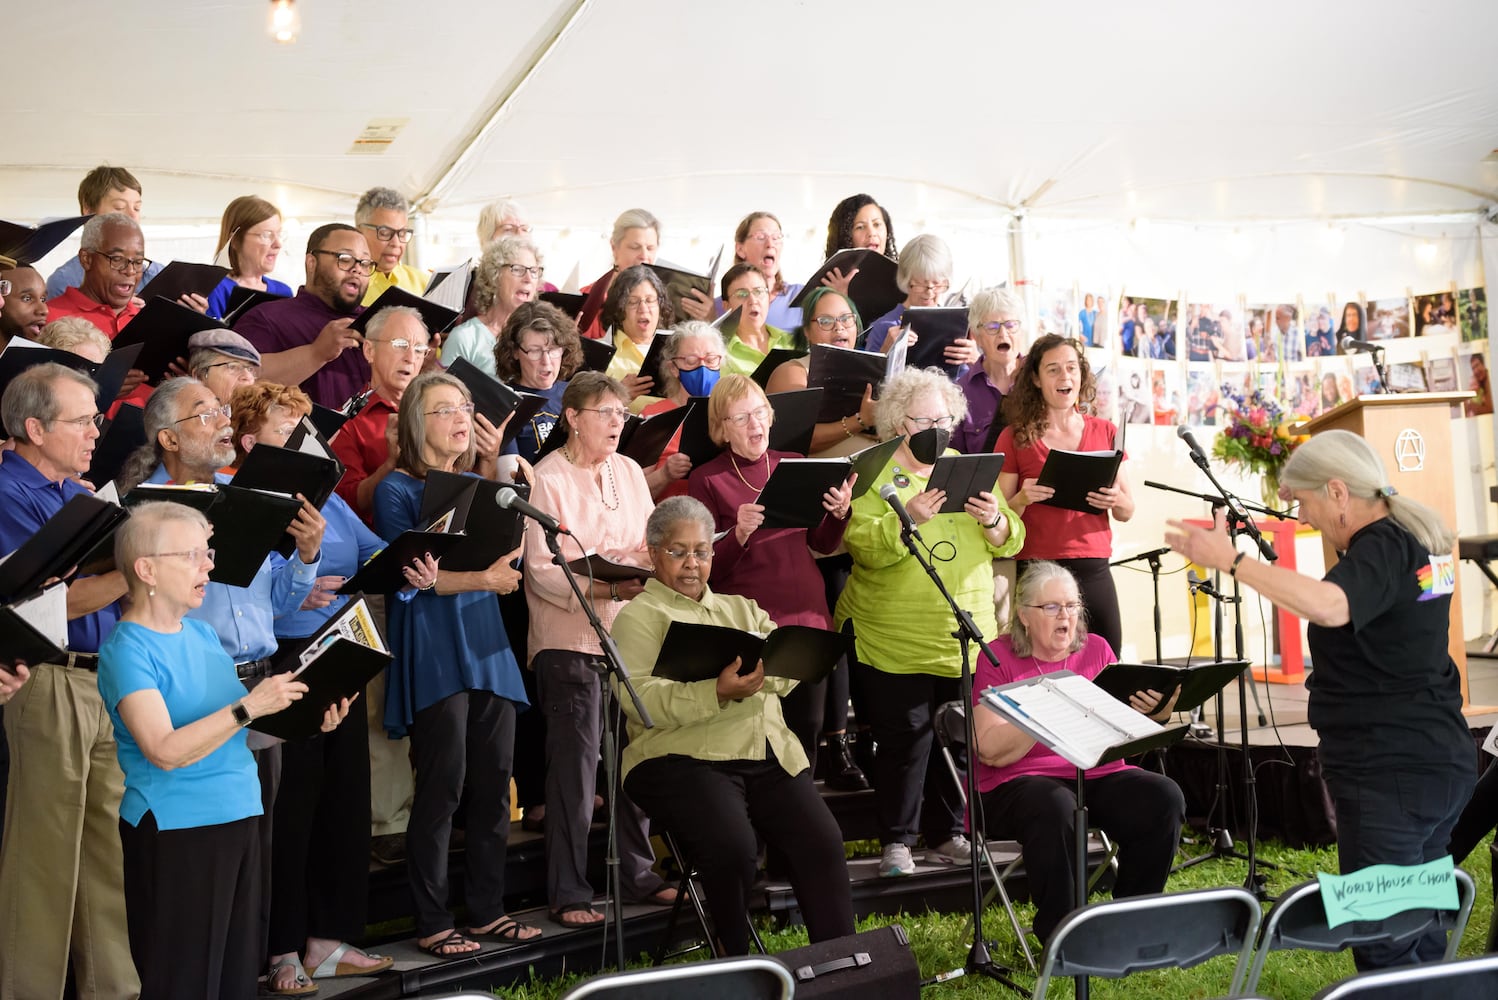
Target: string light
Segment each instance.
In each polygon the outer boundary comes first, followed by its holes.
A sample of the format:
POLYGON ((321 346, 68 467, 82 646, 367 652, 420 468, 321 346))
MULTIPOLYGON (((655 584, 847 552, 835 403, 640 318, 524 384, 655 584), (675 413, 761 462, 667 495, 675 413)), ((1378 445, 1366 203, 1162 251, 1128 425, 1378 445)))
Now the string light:
POLYGON ((269 31, 273 39, 280 44, 291 44, 296 41, 300 28, 300 20, 295 5, 295 0, 271 0, 271 12, 269 22, 269 31))

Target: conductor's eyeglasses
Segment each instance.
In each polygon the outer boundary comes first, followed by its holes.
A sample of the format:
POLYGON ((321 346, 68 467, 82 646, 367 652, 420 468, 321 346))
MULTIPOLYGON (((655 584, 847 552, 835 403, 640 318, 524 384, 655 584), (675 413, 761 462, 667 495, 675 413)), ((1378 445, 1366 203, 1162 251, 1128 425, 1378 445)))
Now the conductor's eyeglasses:
POLYGON ((1054 602, 1049 602, 1041 605, 1026 605, 1030 608, 1042 610, 1046 616, 1054 618, 1059 617, 1063 612, 1069 615, 1079 615, 1083 609, 1083 605, 1079 602, 1060 603, 1054 602))

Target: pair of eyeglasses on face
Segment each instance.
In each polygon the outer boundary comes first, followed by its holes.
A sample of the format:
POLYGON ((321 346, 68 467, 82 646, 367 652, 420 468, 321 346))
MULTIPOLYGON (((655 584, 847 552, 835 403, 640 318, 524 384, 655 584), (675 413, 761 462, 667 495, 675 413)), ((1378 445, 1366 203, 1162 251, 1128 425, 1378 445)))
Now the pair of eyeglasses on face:
POLYGON ((1079 615, 1083 609, 1083 605, 1079 602, 1060 603, 1056 602, 1048 602, 1043 604, 1025 606, 1029 608, 1040 610, 1047 616, 1054 618, 1060 616, 1063 612, 1068 615, 1079 615))
POLYGON ((379 240, 386 242, 396 238, 401 244, 408 244, 412 237, 414 231, 409 228, 396 229, 388 226, 369 224, 361 224, 361 228, 373 231, 379 240))
POLYGON ((784 237, 783 233, 779 233, 758 232, 749 235, 744 242, 753 242, 761 244, 766 244, 781 245, 784 241, 784 237))
POLYGON ((751 410, 741 413, 731 415, 724 418, 725 423, 738 427, 745 427, 751 419, 761 424, 767 421, 771 412, 768 406, 760 406, 751 410))
POLYGON ((259 366, 237 361, 228 361, 209 364, 205 366, 206 369, 227 368, 229 374, 237 378, 248 374, 257 376, 260 370, 259 366))
POLYGON ((165 558, 170 557, 183 558, 191 564, 200 565, 205 562, 212 562, 215 557, 215 548, 194 548, 189 550, 152 553, 148 556, 152 558, 165 558))
POLYGON ((639 297, 626 299, 624 303, 626 308, 634 310, 649 308, 658 307, 659 303, 659 298, 655 296, 639 297))
POLYGON ((616 420, 623 421, 628 418, 629 412, 627 408, 621 406, 619 407, 586 407, 580 408, 585 412, 589 412, 597 414, 606 421, 611 421, 616 420))
POLYGON ((731 293, 731 298, 736 301, 741 303, 747 301, 751 298, 764 300, 769 298, 769 292, 768 288, 758 287, 756 288, 738 289, 731 293))
POLYGON ((549 347, 535 347, 521 350, 517 352, 533 362, 538 362, 544 358, 557 359, 564 355, 565 349, 559 346, 551 346, 549 347))
POLYGON ((687 549, 676 547, 668 547, 661 550, 666 556, 677 562, 684 561, 690 556, 695 557, 700 563, 712 560, 715 552, 710 548, 701 548, 687 549))
POLYGON ((539 266, 529 267, 519 264, 509 264, 505 266, 512 276, 523 279, 528 275, 532 278, 538 280, 544 275, 544 267, 539 266))
POLYGON ((817 325, 824 330, 830 330, 836 327, 854 327, 856 323, 854 315, 850 312, 832 316, 821 316, 814 318, 817 325))
POLYGON ((375 339, 370 341, 371 343, 387 345, 394 350, 401 353, 410 352, 417 358, 424 358, 430 351, 430 346, 416 345, 411 341, 405 338, 391 338, 389 339, 375 339))
POLYGON ((197 419, 203 426, 210 426, 220 417, 228 421, 232 414, 231 405, 225 404, 218 407, 210 408, 173 421, 173 426, 197 419))
POLYGON ((985 323, 981 325, 980 329, 992 334, 996 334, 1001 331, 1013 331, 1019 328, 1021 324, 1019 320, 1008 320, 985 323))
POLYGON ((941 292, 947 290, 950 286, 950 281, 945 279, 931 281, 910 281, 909 288, 911 292, 941 292))
POLYGON ((688 371, 695 370, 705 365, 710 369, 718 370, 724 357, 720 354, 710 354, 706 355, 681 355, 671 359, 678 371, 688 371))
POLYGON ((956 419, 950 414, 937 417, 914 417, 907 414, 905 420, 920 430, 924 430, 932 428, 950 429, 956 419))
POLYGON ((497 236, 502 237, 508 237, 530 235, 533 230, 532 225, 525 223, 507 223, 500 226, 497 232, 497 236))
POLYGON ((444 419, 450 419, 460 413, 471 416, 475 411, 474 403, 467 402, 454 406, 449 405, 439 407, 431 411, 424 411, 427 416, 437 416, 444 419))
POLYGON ((308 252, 314 255, 323 255, 333 257, 336 267, 340 270, 346 272, 356 272, 363 275, 371 275, 376 262, 367 258, 358 258, 350 253, 325 250, 313 250, 308 252))
POLYGON ((101 428, 106 418, 104 413, 97 412, 92 414, 73 418, 57 418, 53 424, 60 424, 69 425, 78 430, 84 430, 91 426, 101 428))
POLYGON ((6 297, 11 295, 13 286, 9 280, 4 279, 0 279, 0 297, 6 297))
POLYGON ((110 269, 120 273, 142 272, 150 267, 153 262, 148 257, 132 258, 122 254, 107 254, 100 251, 88 251, 107 260, 110 269))
POLYGON ((260 243, 264 245, 270 245, 281 241, 282 235, 280 231, 272 230, 247 233, 245 237, 246 241, 251 241, 260 243))

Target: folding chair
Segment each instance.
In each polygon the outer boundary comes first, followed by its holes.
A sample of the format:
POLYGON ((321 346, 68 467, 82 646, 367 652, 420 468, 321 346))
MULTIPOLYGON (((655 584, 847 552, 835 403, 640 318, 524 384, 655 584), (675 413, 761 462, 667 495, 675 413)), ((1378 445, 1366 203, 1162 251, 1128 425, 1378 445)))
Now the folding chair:
POLYGON ((1033 997, 1042 1000, 1052 977, 1082 977, 1121 978, 1135 972, 1165 968, 1189 968, 1218 955, 1238 954, 1228 996, 1237 995, 1249 966, 1253 946, 1263 913, 1255 896, 1240 886, 1128 897, 1098 902, 1071 912, 1057 926, 1044 950, 1033 997))
POLYGON ((1318 881, 1313 880, 1300 884, 1283 895, 1269 912, 1243 989, 1250 992, 1256 989, 1270 951, 1293 949, 1323 952, 1337 952, 1354 946, 1378 943, 1397 943, 1438 928, 1449 933, 1444 961, 1455 959, 1475 897, 1475 885, 1469 874, 1458 867, 1455 871, 1459 906, 1458 911, 1418 910, 1402 912, 1380 920, 1359 920, 1328 928, 1318 881))
MULTIPOLYGON (((701 899, 701 891, 696 882, 697 872, 680 850, 677 843, 669 832, 661 832, 661 836, 680 873, 677 898, 673 904, 666 928, 658 945, 652 964, 660 967, 664 961, 681 957, 706 948, 717 958, 723 958, 717 952, 717 942, 701 899), (690 904, 703 935, 702 942, 668 952, 684 902, 690 904)), ((753 946, 762 956, 768 953, 750 915, 745 916, 753 946)))
POLYGON ((1476 958, 1419 965, 1364 973, 1327 986, 1314 995, 1313 1000, 1408 1000, 1412 992, 1423 986, 1429 986, 1453 998, 1498 997, 1498 955, 1485 955, 1476 958))
POLYGON ((598 977, 575 987, 564 994, 562 1000, 697 1000, 709 995, 715 1000, 790 1000, 794 992, 794 984, 789 971, 783 965, 764 957, 739 957, 633 972, 617 973, 598 977))
MULTIPOLYGON (((966 721, 963 702, 951 701, 940 705, 932 722, 939 748, 959 794, 963 807, 967 809, 966 785, 956 765, 954 751, 966 749, 966 721)), ((980 830, 976 821, 973 826, 974 846, 983 845, 982 858, 994 883, 983 899, 986 908, 997 896, 1001 901, 1030 969, 1036 970, 1037 964, 1026 935, 1026 928, 1021 925, 1006 887, 1006 881, 1022 863, 1022 857, 1016 857, 1002 871, 998 870, 987 848, 986 831, 980 830)), ((1110 842, 1104 832, 1093 827, 1088 832, 1099 840, 1105 852, 1105 858, 1088 879, 1088 891, 1092 891, 1107 869, 1117 870, 1117 847, 1110 842)))

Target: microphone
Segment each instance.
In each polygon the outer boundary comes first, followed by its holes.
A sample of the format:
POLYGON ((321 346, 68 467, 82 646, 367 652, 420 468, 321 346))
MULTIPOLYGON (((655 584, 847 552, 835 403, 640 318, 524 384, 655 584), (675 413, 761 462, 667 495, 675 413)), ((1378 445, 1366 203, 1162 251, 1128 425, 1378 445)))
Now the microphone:
POLYGON ((887 483, 879 489, 879 496, 894 510, 902 525, 903 532, 920 539, 919 532, 908 511, 899 497, 897 489, 892 483, 887 483))
POLYGON ((1194 569, 1190 569, 1187 576, 1188 588, 1193 592, 1201 592, 1214 599, 1219 600, 1225 599, 1209 582, 1200 578, 1194 569))
POLYGON ((547 531, 552 533, 571 534, 569 530, 553 516, 541 510, 524 499, 511 487, 506 486, 498 490, 495 498, 497 505, 502 508, 514 510, 538 523, 547 531))
POLYGON ((1192 459, 1194 463, 1203 468, 1207 468, 1208 460, 1203 450, 1187 426, 1182 425, 1177 427, 1177 436, 1186 443, 1192 454, 1192 459))
POLYGON ((1384 350, 1383 346, 1377 343, 1356 339, 1349 335, 1344 335, 1339 342, 1341 348, 1344 353, 1375 353, 1384 350))

